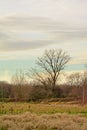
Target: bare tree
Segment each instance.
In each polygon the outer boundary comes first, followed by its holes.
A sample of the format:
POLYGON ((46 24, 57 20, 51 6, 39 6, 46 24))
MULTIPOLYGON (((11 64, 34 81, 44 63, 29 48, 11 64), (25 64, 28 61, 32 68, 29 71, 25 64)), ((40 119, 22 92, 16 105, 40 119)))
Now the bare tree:
POLYGON ((83 74, 78 72, 74 73, 73 73, 68 76, 67 77, 67 82, 71 87, 76 86, 74 87, 78 87, 82 86, 83 82, 83 74))
POLYGON ((52 87, 52 91, 54 91, 55 87, 59 77, 60 73, 64 68, 67 63, 69 62, 70 58, 70 56, 66 53, 68 52, 63 52, 61 49, 57 50, 51 49, 53 50, 46 50, 43 55, 42 57, 38 58, 38 59, 36 63, 39 67, 39 71, 38 71, 34 69, 34 73, 36 80, 40 82, 42 84, 47 87, 47 86, 51 86, 52 87))
POLYGON ((16 72, 12 77, 12 84, 16 85, 21 86, 25 84, 26 84, 26 80, 24 72, 21 70, 20 70, 16 71, 16 72))
POLYGON ((14 89, 15 93, 15 99, 17 102, 18 98, 23 98, 23 96, 22 87, 27 83, 26 80, 24 72, 22 70, 18 70, 12 77, 12 83, 15 87, 15 91, 14 89))

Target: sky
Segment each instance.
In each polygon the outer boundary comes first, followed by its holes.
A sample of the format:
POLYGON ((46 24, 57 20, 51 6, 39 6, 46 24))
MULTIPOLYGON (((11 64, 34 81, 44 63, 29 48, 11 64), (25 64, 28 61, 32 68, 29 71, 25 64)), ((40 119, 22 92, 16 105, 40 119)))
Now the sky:
POLYGON ((37 58, 41 56, 44 52, 44 50, 55 49, 60 49, 60 47, 63 51, 67 51, 70 56, 71 56, 71 60, 67 66, 66 69, 68 71, 79 71, 84 70, 84 66, 87 62, 87 0, 0 0, 0 80, 5 80, 10 81, 12 76, 17 70, 21 69, 26 71, 32 67, 35 67, 35 62, 37 58))

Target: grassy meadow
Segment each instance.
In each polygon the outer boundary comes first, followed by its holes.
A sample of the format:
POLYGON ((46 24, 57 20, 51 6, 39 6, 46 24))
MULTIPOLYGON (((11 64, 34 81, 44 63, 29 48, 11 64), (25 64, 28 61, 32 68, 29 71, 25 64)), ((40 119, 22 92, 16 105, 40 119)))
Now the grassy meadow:
POLYGON ((47 114, 53 114, 60 113, 75 114, 80 114, 84 116, 87 116, 87 108, 86 104, 85 106, 70 104, 66 103, 55 103, 57 102, 51 103, 25 103, 19 102, 13 103, 15 102, 11 102, 9 103, 0 103, 0 115, 7 114, 18 114, 28 112, 34 113, 38 115, 47 114))
POLYGON ((58 102, 52 103, 23 103, 19 102, 14 103, 10 102, 11 103, 0 103, 0 130, 87 130, 87 107, 86 105, 84 106, 65 103, 56 103, 58 102))

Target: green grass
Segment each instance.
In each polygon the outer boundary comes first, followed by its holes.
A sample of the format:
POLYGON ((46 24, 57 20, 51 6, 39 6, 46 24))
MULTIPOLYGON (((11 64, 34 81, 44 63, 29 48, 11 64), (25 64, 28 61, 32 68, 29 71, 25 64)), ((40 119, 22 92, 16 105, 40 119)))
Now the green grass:
POLYGON ((35 113, 39 115, 44 114, 50 114, 61 113, 76 114, 80 114, 87 117, 87 106, 74 105, 66 104, 56 103, 44 104, 38 103, 40 104, 28 103, 19 103, 21 102, 17 103, 12 103, 12 102, 10 103, 0 103, 0 112, 1 116, 3 114, 18 114, 28 112, 35 113))
POLYGON ((9 130, 5 127, 3 125, 0 129, 1 130, 9 130))

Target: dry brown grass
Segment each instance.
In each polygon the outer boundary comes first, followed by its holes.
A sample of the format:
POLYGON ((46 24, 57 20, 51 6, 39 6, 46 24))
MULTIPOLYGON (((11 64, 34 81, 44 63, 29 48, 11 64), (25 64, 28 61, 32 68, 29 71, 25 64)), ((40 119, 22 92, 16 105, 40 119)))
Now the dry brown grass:
POLYGON ((80 115, 75 115, 63 114, 65 113, 61 114, 55 114, 49 115, 45 114, 39 115, 33 113, 33 114, 29 112, 28 112, 24 114, 12 115, 6 115, 0 116, 0 130, 87 130, 87 118, 83 117, 80 115))

